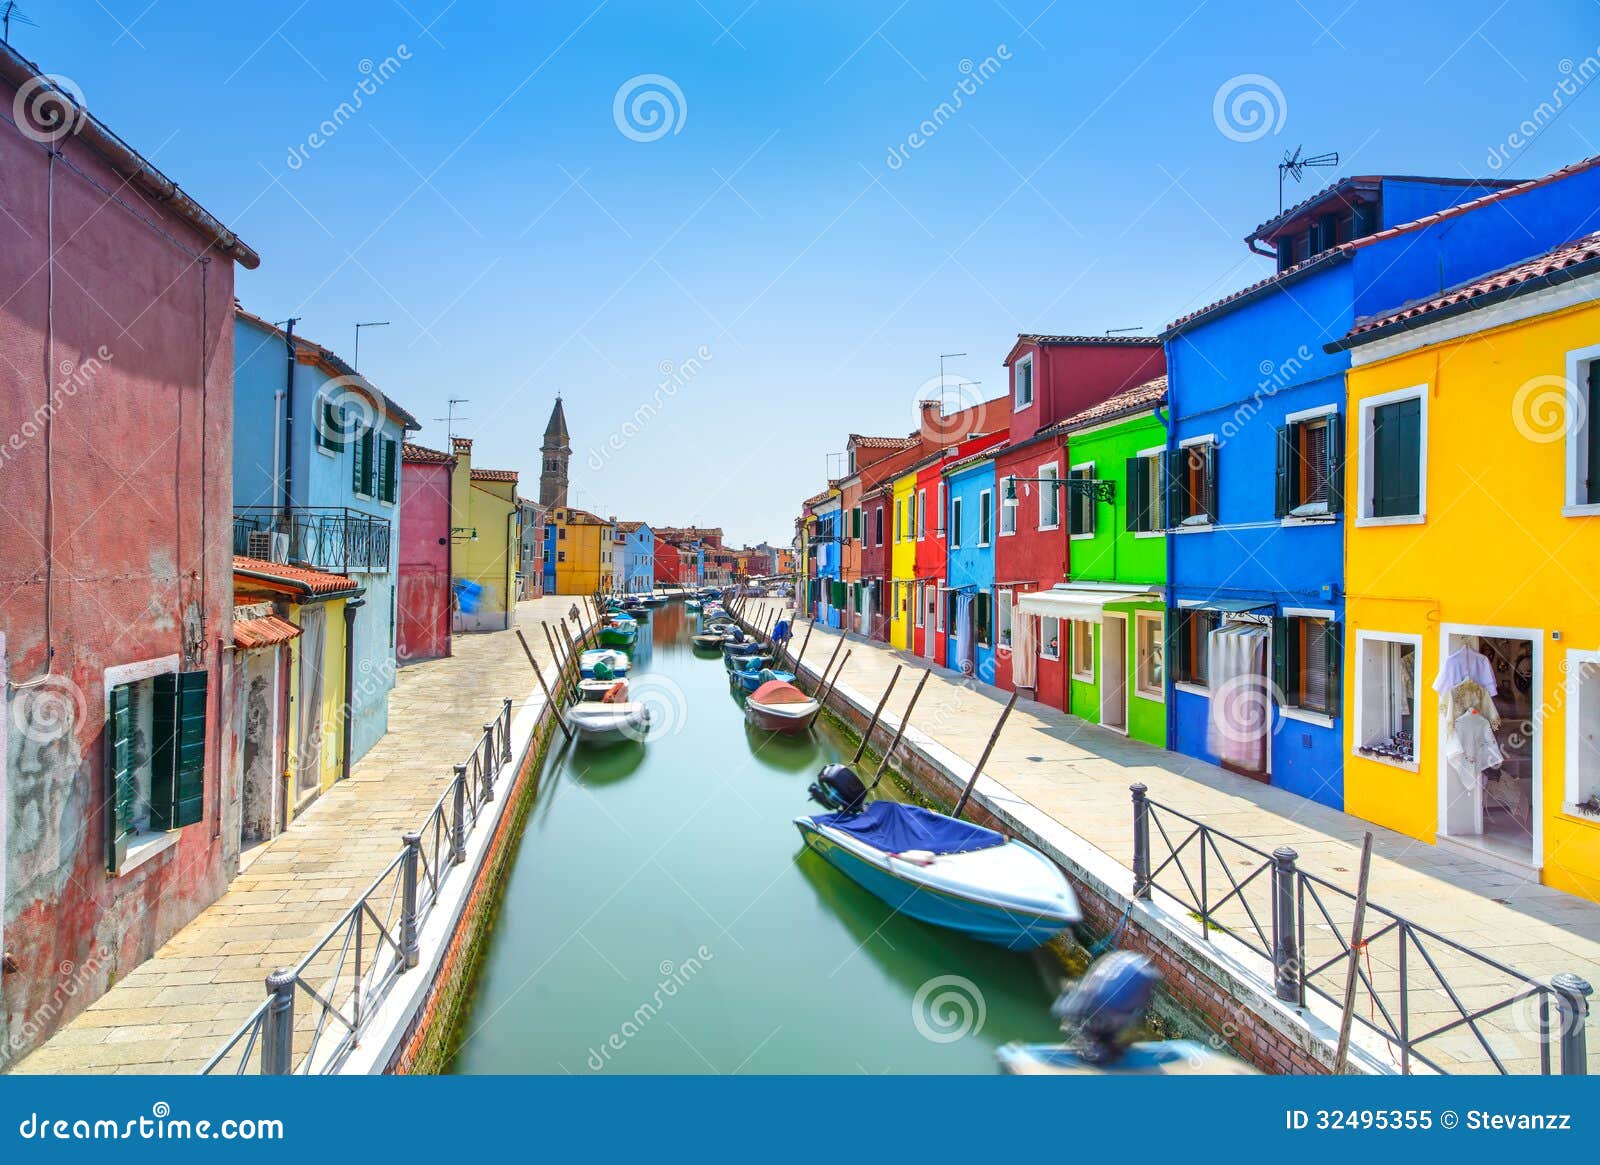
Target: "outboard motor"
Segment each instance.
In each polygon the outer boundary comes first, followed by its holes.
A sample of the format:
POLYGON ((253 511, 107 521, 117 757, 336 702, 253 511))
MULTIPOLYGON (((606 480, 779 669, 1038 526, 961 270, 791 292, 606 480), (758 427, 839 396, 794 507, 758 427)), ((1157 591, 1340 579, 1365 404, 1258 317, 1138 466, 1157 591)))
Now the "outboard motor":
POLYGON ((1120 1059, 1137 1034, 1161 976, 1147 957, 1130 951, 1117 951, 1104 956, 1093 964, 1084 978, 1060 997, 1052 1008, 1052 1016, 1078 1035, 1073 1049, 1087 1062, 1101 1065, 1113 1063, 1120 1059))
POLYGON ((817 780, 810 785, 808 792, 812 799, 826 808, 847 813, 860 813, 865 806, 867 789, 854 771, 847 765, 836 763, 823 767, 817 780))

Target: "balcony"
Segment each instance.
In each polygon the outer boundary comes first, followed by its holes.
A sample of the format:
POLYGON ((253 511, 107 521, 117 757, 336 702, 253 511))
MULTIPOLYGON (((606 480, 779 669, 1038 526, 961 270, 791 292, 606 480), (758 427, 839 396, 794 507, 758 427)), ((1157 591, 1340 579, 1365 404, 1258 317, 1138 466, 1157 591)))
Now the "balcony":
POLYGON ((359 571, 389 571, 391 559, 391 525, 388 520, 343 507, 247 507, 234 511, 233 553, 261 558, 278 558, 289 563, 341 574, 359 571), (266 536, 275 534, 283 536, 274 540, 266 536), (275 544, 277 555, 267 549, 275 544))

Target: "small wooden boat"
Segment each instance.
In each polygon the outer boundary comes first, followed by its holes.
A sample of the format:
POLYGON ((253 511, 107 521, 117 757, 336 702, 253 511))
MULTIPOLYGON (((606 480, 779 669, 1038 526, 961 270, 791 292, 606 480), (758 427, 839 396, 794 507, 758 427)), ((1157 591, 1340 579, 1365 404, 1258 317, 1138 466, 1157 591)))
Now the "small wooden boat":
POLYGON ((624 614, 614 614, 606 618, 599 630, 599 640, 602 644, 616 646, 630 646, 636 641, 638 633, 638 621, 624 614))
MULTIPOLYGON (((750 694, 745 703, 746 719, 760 729, 786 735, 800 735, 808 730, 820 711, 820 703, 806 695, 790 681, 773 678, 766 680, 750 694)), ((761 674, 770 676, 777 674, 768 670, 761 674)))
POLYGON ((612 679, 589 679, 579 679, 577 686, 580 701, 587 702, 600 701, 612 695, 620 685, 626 692, 626 681, 620 678, 612 679))
POLYGON ((651 593, 640 597, 640 601, 647 607, 658 607, 666 605, 668 599, 665 594, 651 593))
POLYGON ((580 652, 579 659, 581 677, 585 679, 611 679, 626 676, 630 665, 630 659, 624 652, 609 648, 597 648, 580 652))
POLYGON ((694 648, 708 652, 719 652, 725 637, 719 632, 709 631, 691 635, 691 642, 694 648))
POLYGON ((572 706, 566 713, 567 723, 575 732, 581 742, 589 744, 612 744, 626 739, 643 740, 648 733, 650 714, 648 706, 641 702, 614 702, 600 701, 582 703, 572 706))
POLYGON ((703 605, 699 599, 689 599, 685 601, 685 608, 690 611, 700 611, 703 605))
POLYGON ((1076 896, 1061 871, 1038 850, 997 832, 913 805, 879 800, 860 808, 794 819, 805 844, 841 872, 897 910, 915 918, 1015 950, 1034 950, 1083 917, 1076 896))

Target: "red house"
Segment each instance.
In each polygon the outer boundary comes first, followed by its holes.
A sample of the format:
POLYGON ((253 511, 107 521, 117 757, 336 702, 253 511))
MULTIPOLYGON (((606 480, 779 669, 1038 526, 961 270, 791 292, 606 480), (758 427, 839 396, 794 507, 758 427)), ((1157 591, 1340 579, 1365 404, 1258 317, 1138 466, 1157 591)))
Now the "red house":
POLYGON ((408 442, 403 445, 400 490, 399 553, 396 600, 396 658, 401 665, 451 656, 452 592, 451 486, 457 459, 452 454, 408 442))
MULTIPOLYGON (((1054 585, 1068 578, 1070 555, 1065 490, 1033 484, 1035 479, 1066 478, 1065 439, 1055 428, 1061 421, 1129 387, 1165 373, 1164 351, 1157 337, 1041 335, 1021 334, 1002 364, 1009 370, 1011 416, 1008 446, 996 456, 997 486, 1002 499, 1008 494, 1008 482, 1014 482, 1019 506, 998 506, 998 532, 994 543, 999 639, 995 658, 997 686, 1012 687, 1009 639, 1015 596, 1054 585)), ((1055 707, 1065 707, 1066 664, 1044 658, 1039 665, 1034 697, 1055 707)))
POLYGON ((3 970, 0 1068, 36 1045, 141 962, 220 894, 237 868, 242 838, 239 779, 242 734, 235 723, 232 459, 235 264, 257 268, 256 253, 14 49, 0 46, 0 255, 0 489, 0 679, 8 703, 0 720, 0 887, 3 970))

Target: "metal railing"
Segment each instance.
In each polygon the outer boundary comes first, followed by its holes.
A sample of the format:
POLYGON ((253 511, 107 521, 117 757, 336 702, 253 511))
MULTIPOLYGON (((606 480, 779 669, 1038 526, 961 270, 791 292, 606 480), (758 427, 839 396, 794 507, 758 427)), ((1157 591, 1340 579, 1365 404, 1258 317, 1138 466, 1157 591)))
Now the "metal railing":
POLYGON ((420 963, 420 930, 457 868, 466 862, 466 839, 478 826, 495 794, 494 777, 501 766, 511 763, 511 699, 506 698, 497 719, 483 726, 483 734, 465 762, 455 765, 452 778, 419 829, 402 835, 402 849, 315 947, 293 967, 279 970, 266 977, 267 995, 202 1070, 202 1074, 322 1074, 336 1072, 358 1045, 372 1016, 400 976, 420 963))
POLYGON ((391 561, 391 525, 389 520, 344 507, 240 507, 234 511, 233 542, 235 554, 262 557, 260 539, 252 539, 251 535, 277 534, 284 535, 286 561, 328 571, 389 570, 391 561))
POLYGON ((1357 895, 1297 866, 1297 852, 1283 845, 1270 853, 1148 798, 1144 784, 1134 784, 1134 897, 1147 900, 1157 888, 1194 916, 1205 942, 1222 932, 1272 963, 1275 996, 1301 1008, 1314 995, 1342 1009, 1350 960, 1356 956, 1358 981, 1353 1020, 1381 1038, 1399 1072, 1493 1072, 1501 1074, 1588 1074, 1586 1026, 1590 985, 1577 974, 1561 973, 1544 982, 1368 900, 1363 939, 1353 951, 1350 941, 1357 895))

